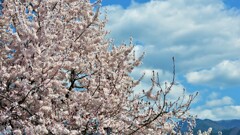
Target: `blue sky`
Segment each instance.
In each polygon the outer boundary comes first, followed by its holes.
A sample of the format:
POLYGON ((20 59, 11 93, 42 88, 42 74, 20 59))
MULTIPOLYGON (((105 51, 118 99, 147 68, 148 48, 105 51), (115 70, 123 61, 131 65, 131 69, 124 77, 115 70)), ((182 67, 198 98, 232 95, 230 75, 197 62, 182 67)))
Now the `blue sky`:
POLYGON ((199 118, 206 118, 215 120, 226 119, 240 119, 240 41, 240 0, 147 0, 137 0, 133 1, 129 0, 103 0, 102 6, 107 8, 109 21, 106 27, 107 30, 111 31, 109 37, 114 39, 115 43, 128 42, 131 35, 134 39, 135 49, 139 56, 142 52, 146 53, 142 65, 136 68, 132 74, 136 78, 140 76, 140 73, 146 73, 146 77, 137 89, 148 88, 152 70, 159 72, 162 81, 166 81, 171 80, 172 72, 172 66, 171 57, 174 56, 176 60, 176 77, 178 84, 174 89, 170 96, 175 99, 181 93, 182 88, 186 88, 188 93, 192 93, 198 91, 200 94, 192 105, 191 112, 198 115, 199 118))

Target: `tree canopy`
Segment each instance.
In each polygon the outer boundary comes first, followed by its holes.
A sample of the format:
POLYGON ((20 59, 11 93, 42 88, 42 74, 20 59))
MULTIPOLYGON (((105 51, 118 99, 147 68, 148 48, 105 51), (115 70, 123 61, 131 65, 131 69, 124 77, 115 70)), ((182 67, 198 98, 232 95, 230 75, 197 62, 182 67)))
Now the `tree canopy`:
POLYGON ((175 67, 173 64, 173 78, 172 82, 162 84, 159 80, 158 74, 154 72, 151 80, 152 86, 147 90, 140 92, 135 92, 135 88, 140 82, 142 78, 135 80, 129 75, 135 67, 140 65, 142 57, 136 59, 132 39, 130 39, 129 44, 114 45, 112 41, 106 38, 108 32, 104 29, 108 19, 100 19, 100 1, 91 4, 89 0, 5 0, 2 5, 3 7, 0 19, 1 42, 0 49, 0 132, 8 134, 13 133, 17 135, 26 134, 42 135, 46 134, 63 135, 67 134, 74 135, 82 134, 86 135, 95 134, 175 134, 180 133, 180 126, 179 121, 187 121, 189 124, 189 130, 187 134, 192 134, 191 129, 195 123, 188 111, 191 103, 196 95, 186 95, 185 93, 177 99, 173 100, 168 98, 169 93, 175 84, 175 67))

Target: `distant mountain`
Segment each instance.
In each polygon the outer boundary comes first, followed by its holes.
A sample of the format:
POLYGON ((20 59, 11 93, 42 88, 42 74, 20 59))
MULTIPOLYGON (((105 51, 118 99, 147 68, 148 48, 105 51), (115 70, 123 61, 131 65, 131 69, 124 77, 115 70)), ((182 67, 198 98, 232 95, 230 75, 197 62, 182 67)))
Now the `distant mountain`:
POLYGON ((196 134, 198 130, 205 131, 207 131, 210 126, 213 129, 212 134, 213 135, 217 135, 218 131, 222 131, 223 135, 240 135, 240 120, 227 120, 215 121, 207 119, 201 120, 202 119, 197 119, 196 122, 196 128, 194 130, 194 134, 196 134))
POLYGON ((240 128, 236 128, 238 127, 234 128, 233 128, 225 130, 222 131, 223 135, 240 135, 240 128))
POLYGON ((229 128, 240 127, 240 120, 222 120, 217 122, 220 123, 218 124, 225 126, 223 127, 229 128))

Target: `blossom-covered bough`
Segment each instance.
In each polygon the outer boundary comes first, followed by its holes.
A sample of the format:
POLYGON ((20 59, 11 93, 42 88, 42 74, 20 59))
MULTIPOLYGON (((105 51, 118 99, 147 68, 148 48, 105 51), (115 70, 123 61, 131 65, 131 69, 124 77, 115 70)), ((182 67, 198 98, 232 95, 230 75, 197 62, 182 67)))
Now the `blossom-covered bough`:
POLYGON ((168 96, 172 89, 175 83, 175 71, 174 69, 172 83, 160 84, 158 74, 153 72, 152 82, 152 86, 149 90, 145 90, 141 93, 134 92, 134 88, 140 83, 141 79, 135 81, 130 75, 134 68, 140 64, 142 57, 136 58, 133 50, 134 48, 131 38, 128 46, 124 44, 116 46, 109 40, 105 37, 108 32, 104 28, 106 24, 106 19, 101 20, 99 11, 100 1, 91 4, 89 0, 4 0, 2 14, 0 17, 0 29, 1 33, 0 42, 0 133, 11 134, 42 135, 46 134, 63 135, 75 135, 82 134, 86 135, 95 134, 155 134, 180 134, 180 128, 178 122, 183 120, 190 122, 190 131, 186 134, 192 134, 191 129, 194 125, 194 121, 188 112, 191 103, 196 95, 192 95, 186 96, 185 93, 176 100, 169 99, 168 96))

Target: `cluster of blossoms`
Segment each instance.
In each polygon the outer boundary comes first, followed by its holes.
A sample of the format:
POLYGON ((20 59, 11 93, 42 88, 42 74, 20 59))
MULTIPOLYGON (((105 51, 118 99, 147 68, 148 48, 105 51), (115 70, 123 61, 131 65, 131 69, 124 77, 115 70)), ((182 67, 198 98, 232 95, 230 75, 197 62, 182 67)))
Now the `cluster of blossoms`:
MULTIPOLYGON (((212 133, 212 128, 207 129, 209 130, 203 132, 200 130, 196 133, 199 135, 211 135, 212 133)), ((222 135, 222 132, 220 131, 218 131, 218 135, 222 135)))
POLYGON ((105 37, 108 32, 104 30, 106 19, 100 20, 99 13, 100 2, 92 3, 88 0, 6 0, 2 3, 3 9, 0 18, 0 87, 0 132, 17 134, 15 135, 28 134, 40 135, 49 134, 62 135, 67 134, 71 135, 86 134, 170 134, 180 134, 178 120, 189 121, 190 125, 188 134, 192 134, 193 122, 188 112, 190 104, 196 95, 183 96, 173 101, 167 97, 174 84, 174 80, 170 83, 162 85, 159 81, 157 73, 153 73, 152 82, 152 87, 148 90, 144 90, 141 94, 134 93, 134 87, 140 83, 141 79, 135 80, 129 75, 141 62, 142 56, 136 59, 133 49, 132 38, 128 46, 124 44, 116 46, 109 40, 105 37))

